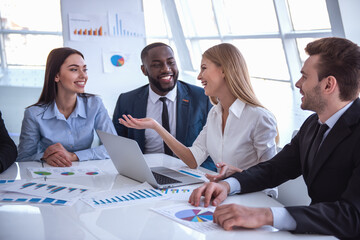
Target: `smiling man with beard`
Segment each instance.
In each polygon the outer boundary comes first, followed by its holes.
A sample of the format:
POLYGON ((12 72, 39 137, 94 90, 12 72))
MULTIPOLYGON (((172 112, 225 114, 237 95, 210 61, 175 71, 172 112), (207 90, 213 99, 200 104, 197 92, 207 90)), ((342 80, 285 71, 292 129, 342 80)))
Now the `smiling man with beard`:
MULTIPOLYGON (((178 80, 179 73, 172 48, 166 44, 158 42, 150 44, 143 49, 141 53, 141 58, 142 62, 141 69, 144 75, 148 77, 149 84, 136 89, 129 92, 120 94, 114 111, 113 120, 114 125, 119 136, 130 138, 137 141, 143 153, 165 153, 173 155, 164 143, 162 139, 154 130, 150 129, 142 130, 130 129, 120 124, 118 119, 124 114, 129 114, 136 118, 141 118, 150 117, 161 123, 163 118, 163 109, 167 109, 168 113, 169 131, 176 139, 186 146, 191 146, 205 124, 207 119, 208 112, 212 106, 208 98, 204 93, 202 88, 178 80), (165 101, 166 107, 164 106, 165 101)), ((216 171, 216 167, 209 157, 201 166, 211 170, 216 171)))

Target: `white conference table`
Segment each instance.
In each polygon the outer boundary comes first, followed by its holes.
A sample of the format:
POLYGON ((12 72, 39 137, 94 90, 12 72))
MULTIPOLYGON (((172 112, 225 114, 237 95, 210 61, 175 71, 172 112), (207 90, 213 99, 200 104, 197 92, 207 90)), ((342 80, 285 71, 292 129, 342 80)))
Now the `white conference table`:
MULTIPOLYGON (((130 206, 104 209, 95 209, 79 199, 73 206, 59 206, 43 204, 32 204, 0 202, 0 239, 106 239, 123 240, 134 239, 205 239, 274 239, 278 240, 285 239, 337 239, 330 236, 294 234, 284 231, 278 231, 270 226, 255 230, 245 229, 237 229, 232 231, 218 230, 205 233, 201 233, 174 221, 149 209, 167 206, 179 203, 179 200, 159 200, 130 206)), ((114 190, 137 185, 140 183, 118 174, 111 160, 98 160, 96 161, 74 162, 73 166, 87 167, 95 166, 102 170, 104 174, 96 176, 73 177, 57 179, 49 179, 46 181, 80 184, 89 187, 99 188, 103 190, 114 190)), ((261 192, 239 195, 228 197, 224 203, 235 203, 257 207, 265 207, 282 206, 280 203, 261 192)), ((27 172, 27 167, 42 167, 41 163, 35 162, 22 162, 13 164, 10 168, 0 175, 0 179, 18 180, 22 179, 31 180, 31 175, 27 172)), ((149 154, 145 156, 149 167, 162 165, 176 169, 184 165, 181 161, 163 154, 149 154)), ((46 163, 43 167, 49 167, 46 163)))

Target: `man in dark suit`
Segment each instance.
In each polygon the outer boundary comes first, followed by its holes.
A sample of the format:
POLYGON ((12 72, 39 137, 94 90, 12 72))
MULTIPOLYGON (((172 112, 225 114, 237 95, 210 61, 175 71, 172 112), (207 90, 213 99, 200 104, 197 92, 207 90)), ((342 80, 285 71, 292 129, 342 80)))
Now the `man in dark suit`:
POLYGON ((10 137, 5 127, 4 120, 3 122, 2 116, 0 111, 0 174, 4 171, 15 162, 17 155, 17 148, 13 141, 10 137))
POLYGON ((211 199, 213 205, 217 205, 225 199, 228 194, 252 192, 274 187, 288 180, 303 175, 311 201, 310 206, 300 206, 280 208, 251 208, 234 204, 218 206, 214 214, 214 221, 227 230, 231 229, 236 226, 255 228, 265 225, 272 225, 281 230, 288 230, 297 233, 314 233, 330 235, 334 235, 339 238, 354 239, 360 239, 360 102, 359 98, 360 66, 360 47, 348 40, 340 38, 324 38, 308 44, 305 50, 310 56, 305 62, 301 72, 303 77, 295 84, 303 95, 301 109, 317 112, 305 121, 297 134, 284 149, 270 160, 244 171, 234 174, 222 182, 206 184, 195 190, 188 201, 198 207, 201 195, 205 196, 205 206, 209 205, 211 199))
MULTIPOLYGON (((163 43, 154 43, 147 46, 142 51, 141 56, 142 64, 141 69, 143 73, 149 80, 149 84, 129 92, 120 94, 114 111, 113 122, 118 135, 133 139, 137 141, 143 153, 165 153, 172 155, 171 150, 166 146, 161 138, 155 131, 150 129, 142 130, 130 129, 120 124, 118 119, 124 114, 129 114, 136 118, 142 118, 149 117, 153 118, 164 125, 163 116, 165 106, 169 123, 167 130, 179 141, 187 147, 191 146, 194 141, 202 129, 206 122, 208 112, 212 106, 208 98, 204 93, 204 89, 178 80, 178 71, 173 51, 170 46, 163 43), (166 97, 165 103, 159 98, 166 97)), ((216 167, 210 157, 201 166, 211 170, 216 171, 216 167)))

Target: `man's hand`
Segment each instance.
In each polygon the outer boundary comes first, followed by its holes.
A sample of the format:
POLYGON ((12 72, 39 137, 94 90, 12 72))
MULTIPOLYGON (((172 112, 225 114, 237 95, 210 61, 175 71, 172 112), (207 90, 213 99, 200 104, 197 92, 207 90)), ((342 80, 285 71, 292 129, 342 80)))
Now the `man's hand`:
POLYGON ((253 228, 257 228, 266 225, 273 225, 273 216, 272 212, 270 208, 257 208, 247 207, 235 204, 228 204, 226 205, 218 206, 215 211, 213 217, 213 221, 222 227, 226 230, 231 230, 235 227, 253 228))
POLYGON ((69 152, 64 148, 62 144, 58 143, 57 143, 48 147, 45 151, 43 155, 42 159, 44 159, 49 165, 57 167, 69 167, 72 165, 71 161, 77 161, 78 157, 73 153, 69 152))
POLYGON ((190 197, 188 202, 192 205, 197 207, 200 203, 201 196, 205 196, 204 203, 204 207, 208 207, 212 199, 212 206, 216 206, 225 200, 230 190, 230 186, 227 182, 223 182, 217 183, 209 182, 211 183, 206 183, 193 191, 190 197))

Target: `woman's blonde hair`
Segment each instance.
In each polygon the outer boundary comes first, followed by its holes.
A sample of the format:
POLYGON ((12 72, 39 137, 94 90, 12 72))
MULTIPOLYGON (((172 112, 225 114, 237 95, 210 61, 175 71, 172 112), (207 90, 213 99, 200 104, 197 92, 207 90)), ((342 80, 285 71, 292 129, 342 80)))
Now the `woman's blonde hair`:
MULTIPOLYGON (((203 57, 209 60, 214 63, 218 66, 222 68, 225 76, 225 81, 232 94, 237 98, 242 101, 253 106, 263 107, 264 108, 257 98, 253 90, 250 80, 250 78, 245 60, 241 53, 236 47, 231 44, 227 43, 221 43, 223 44, 216 45, 210 48, 203 53, 203 57)), ((216 97, 210 97, 210 101, 215 105, 219 102, 216 97)))
MULTIPOLYGON (((255 94, 251 83, 249 74, 247 66, 244 58, 240 51, 233 45, 228 43, 221 43, 210 48, 203 53, 203 57, 209 60, 214 63, 218 66, 222 68, 225 76, 225 81, 232 94, 237 98, 243 102, 253 106, 265 108, 260 102, 257 98, 255 94)), ((218 100, 215 96, 210 96, 210 100, 215 106, 218 102, 218 100)), ((276 126, 277 134, 275 139, 276 143, 279 144, 279 132, 276 126)))

